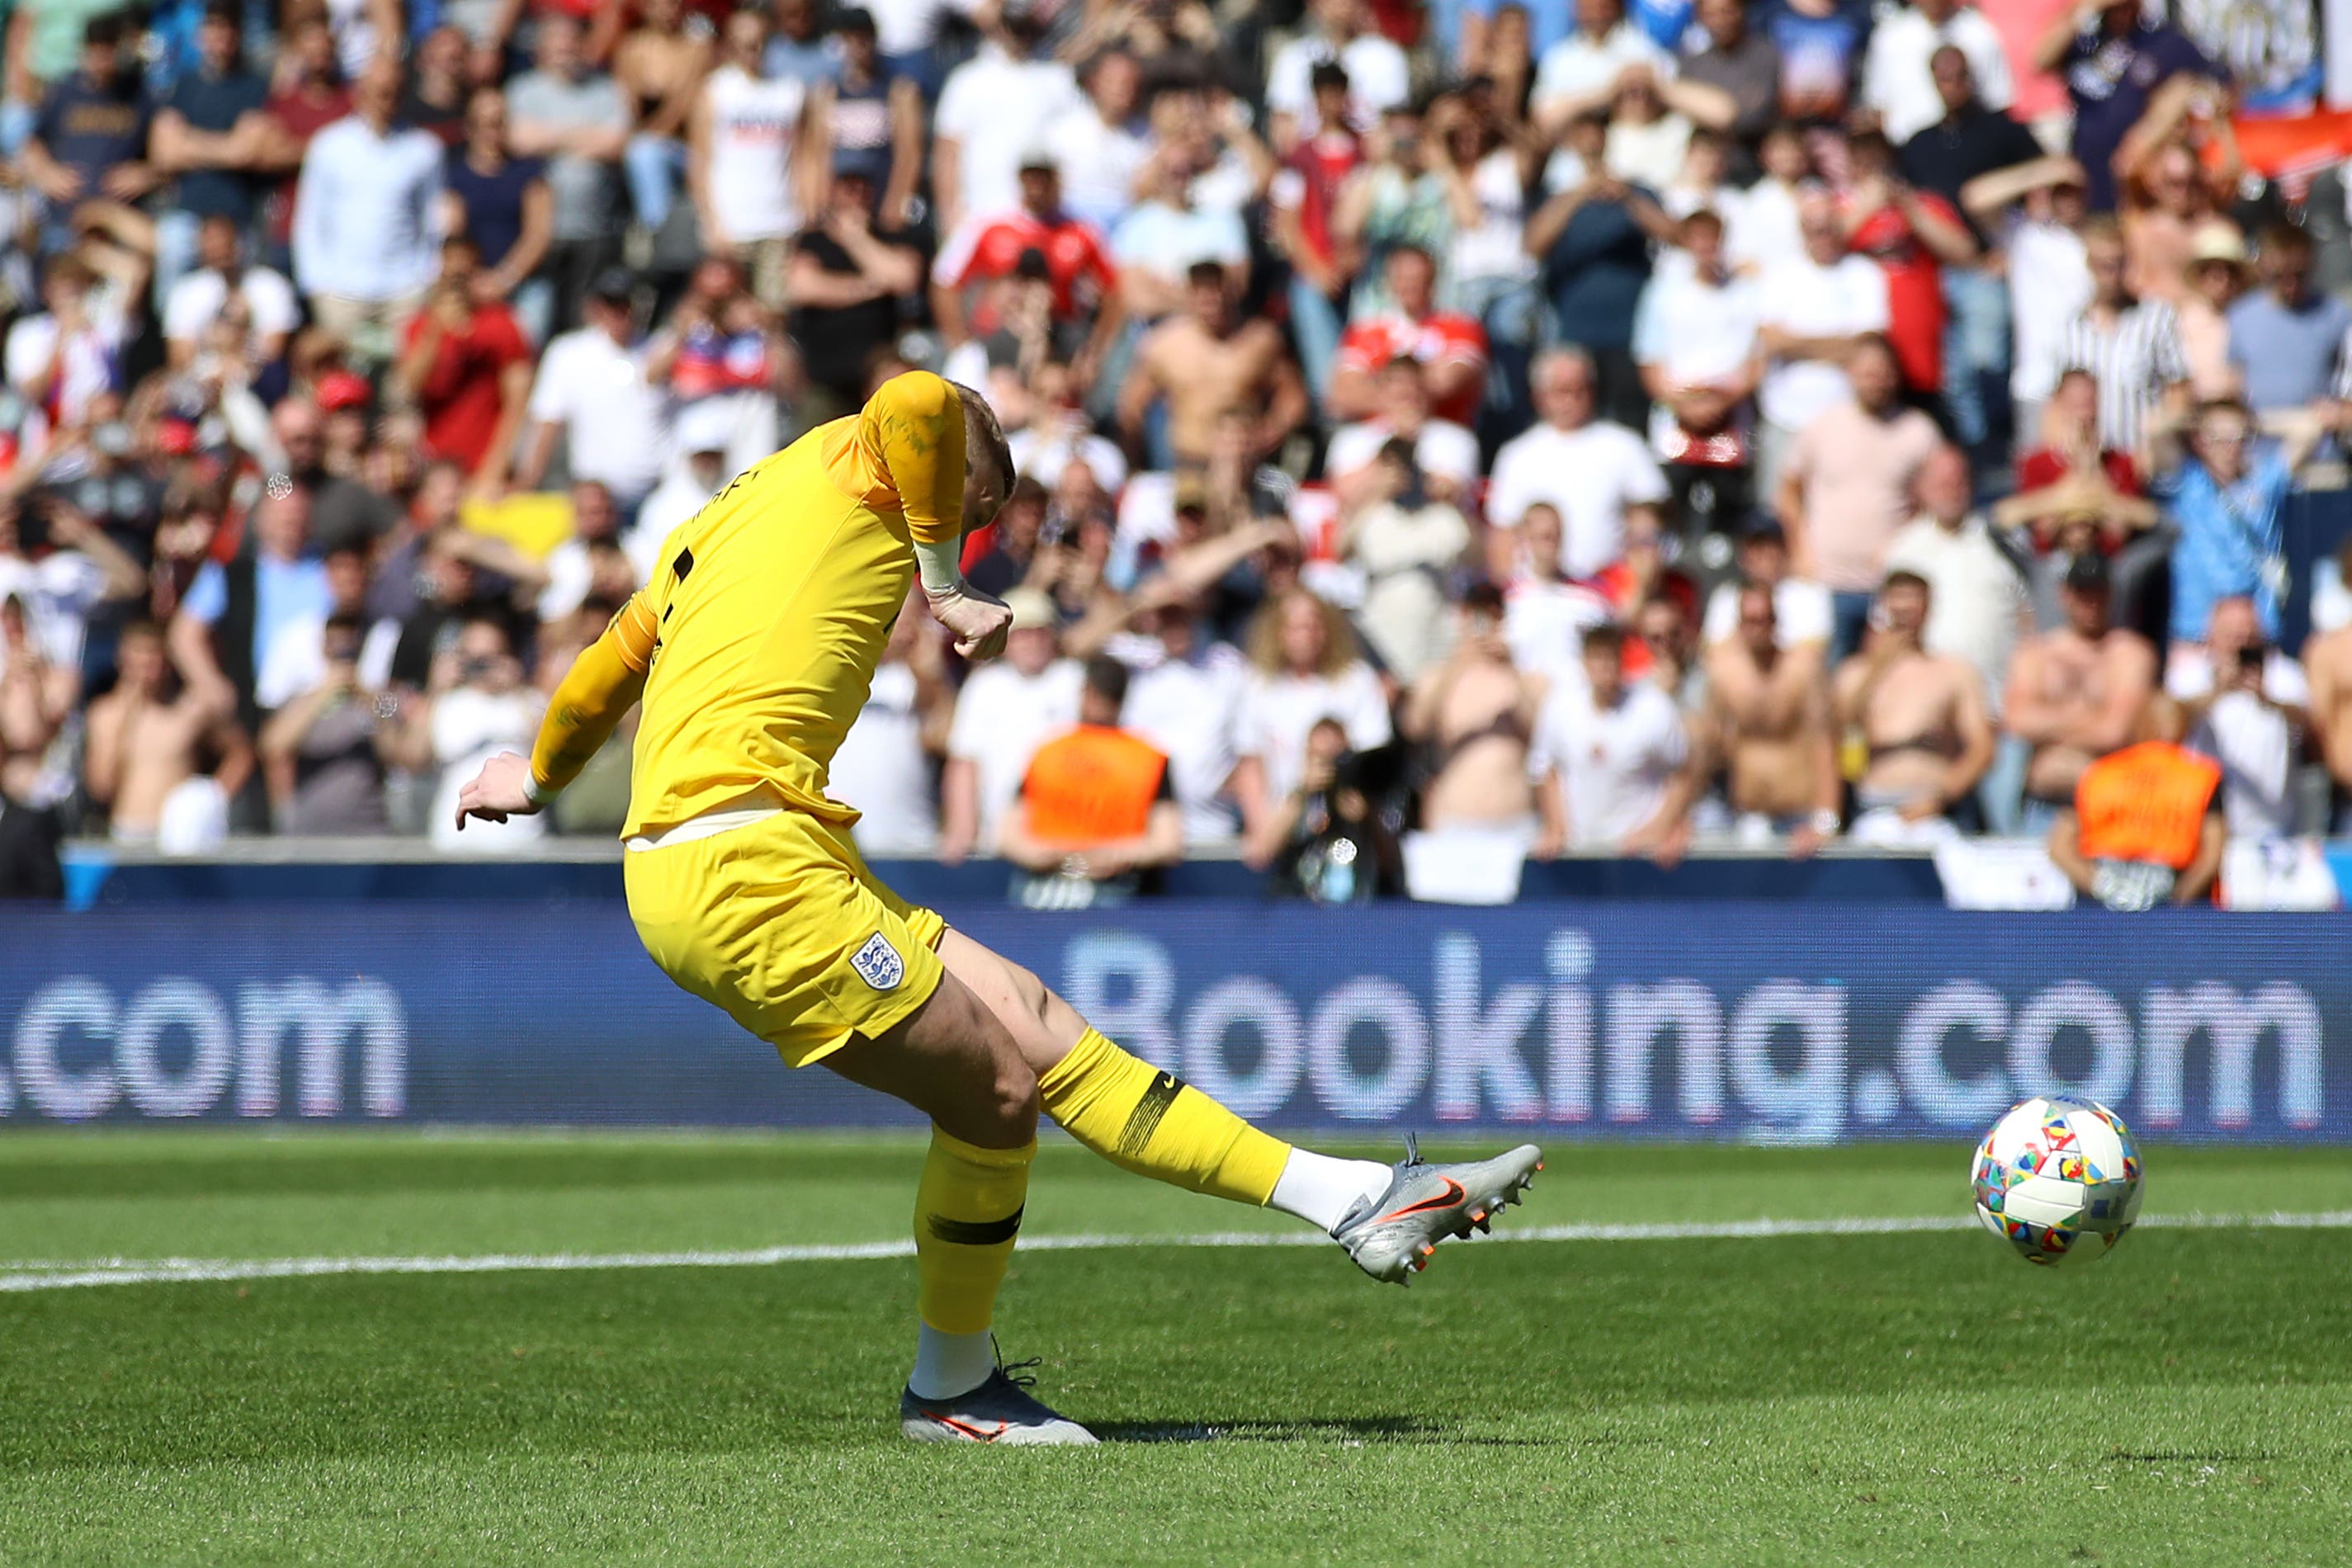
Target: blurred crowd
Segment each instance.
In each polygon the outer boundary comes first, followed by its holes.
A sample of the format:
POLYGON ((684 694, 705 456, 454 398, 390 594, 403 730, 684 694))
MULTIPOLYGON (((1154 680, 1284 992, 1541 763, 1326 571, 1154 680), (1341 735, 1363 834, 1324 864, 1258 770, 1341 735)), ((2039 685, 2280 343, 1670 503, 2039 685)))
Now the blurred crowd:
POLYGON ((1001 855, 1049 888, 1132 889, 1199 847, 1223 843, 1309 896, 1348 900, 1451 875, 1576 850, 1676 858, 1696 838, 1786 847, 2040 833, 2097 760, 2163 731, 2219 763, 2230 831, 2260 838, 2324 831, 2352 775, 2352 597, 2336 565, 2292 582, 2282 520, 2352 418, 2352 210, 2339 169, 2265 181, 2241 160, 2241 112, 2307 102, 2317 41, 2311 6, 1983 0, 877 0, 868 7, 656 0, 18 0, 7 24, 0 196, 0 860, 66 831, 194 850, 233 834, 419 834, 485 851, 619 823, 626 748, 613 748, 547 816, 453 834, 454 792, 488 753, 530 745, 547 691, 658 558, 663 538, 735 474, 913 366, 982 388, 1008 429, 1021 478, 965 565, 1016 610, 1009 657, 967 670, 910 612, 833 773, 869 854, 1001 855))

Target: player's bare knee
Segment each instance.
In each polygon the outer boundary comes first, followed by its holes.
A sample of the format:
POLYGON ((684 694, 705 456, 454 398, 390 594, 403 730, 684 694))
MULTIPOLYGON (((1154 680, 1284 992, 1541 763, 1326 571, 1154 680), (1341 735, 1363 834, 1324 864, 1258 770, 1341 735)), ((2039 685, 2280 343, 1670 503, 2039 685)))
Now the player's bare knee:
POLYGON ((1016 1058, 999 1066, 995 1088, 995 1112, 1001 1127, 1017 1142, 1025 1142, 1034 1136, 1041 1110, 1038 1079, 1026 1063, 1016 1058))

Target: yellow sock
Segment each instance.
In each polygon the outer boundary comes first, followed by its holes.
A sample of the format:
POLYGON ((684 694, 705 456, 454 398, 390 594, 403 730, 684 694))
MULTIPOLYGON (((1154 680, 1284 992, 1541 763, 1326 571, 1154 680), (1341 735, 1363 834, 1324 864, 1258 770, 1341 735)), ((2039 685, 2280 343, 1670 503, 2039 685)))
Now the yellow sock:
POLYGON ((1255 1205, 1266 1204, 1290 1154, 1290 1146, 1253 1127, 1201 1091, 1140 1060, 1090 1027, 1068 1054, 1039 1080, 1045 1112, 1085 1146, 1125 1169, 1192 1190, 1255 1205))
POLYGON ((1023 1213, 1034 1142, 1014 1150, 987 1150, 955 1139, 935 1126, 918 1192, 916 1231, 919 1317, 930 1328, 950 1334, 980 1334, 992 1327, 994 1300, 1009 1265, 1023 1213))

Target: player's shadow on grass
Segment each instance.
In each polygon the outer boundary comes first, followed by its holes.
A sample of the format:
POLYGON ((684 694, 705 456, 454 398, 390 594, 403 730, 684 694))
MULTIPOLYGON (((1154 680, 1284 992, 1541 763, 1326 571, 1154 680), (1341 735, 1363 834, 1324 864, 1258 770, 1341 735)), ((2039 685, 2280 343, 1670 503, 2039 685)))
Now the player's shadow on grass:
POLYGON ((1570 1440, 1465 1434, 1421 1416, 1386 1415, 1285 1421, 1249 1420, 1150 1421, 1096 1421, 1089 1426, 1101 1440, 1112 1443, 1189 1443, 1224 1442, 1538 1447, 1566 1446, 1570 1440))

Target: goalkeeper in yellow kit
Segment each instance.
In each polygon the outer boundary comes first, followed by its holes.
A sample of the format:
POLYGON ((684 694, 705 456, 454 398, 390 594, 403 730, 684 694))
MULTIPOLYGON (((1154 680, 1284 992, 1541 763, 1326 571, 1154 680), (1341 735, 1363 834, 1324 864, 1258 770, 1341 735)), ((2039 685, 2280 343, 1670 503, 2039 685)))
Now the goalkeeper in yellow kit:
POLYGON ((1040 1110, 1086 1146, 1125 1168, 1200 1192, 1286 1212, 1325 1228, 1374 1277, 1403 1282, 1444 1237, 1468 1234, 1524 1189, 1539 1162, 1534 1147, 1462 1165, 1340 1160, 1286 1145, 1108 1040, 1030 973, 898 897, 871 876, 848 834, 856 812, 824 796, 828 764, 860 709, 912 575, 964 655, 982 660, 1002 652, 1011 613, 962 580, 958 561, 963 531, 992 520, 1013 478, 1003 432, 976 392, 913 372, 886 383, 858 416, 827 424, 742 474, 667 540, 655 575, 575 662, 552 697, 531 757, 494 757, 460 795, 459 823, 535 812, 562 788, 641 700, 624 869, 629 910, 648 953, 679 986, 715 1004, 797 1068, 814 1063, 913 1105, 934 1123, 917 1201, 919 1347, 899 1409, 904 1432, 917 1439, 1013 1443, 1092 1443, 1092 1435, 1033 1398, 997 1364, 989 1328, 1021 1220, 1040 1110))

